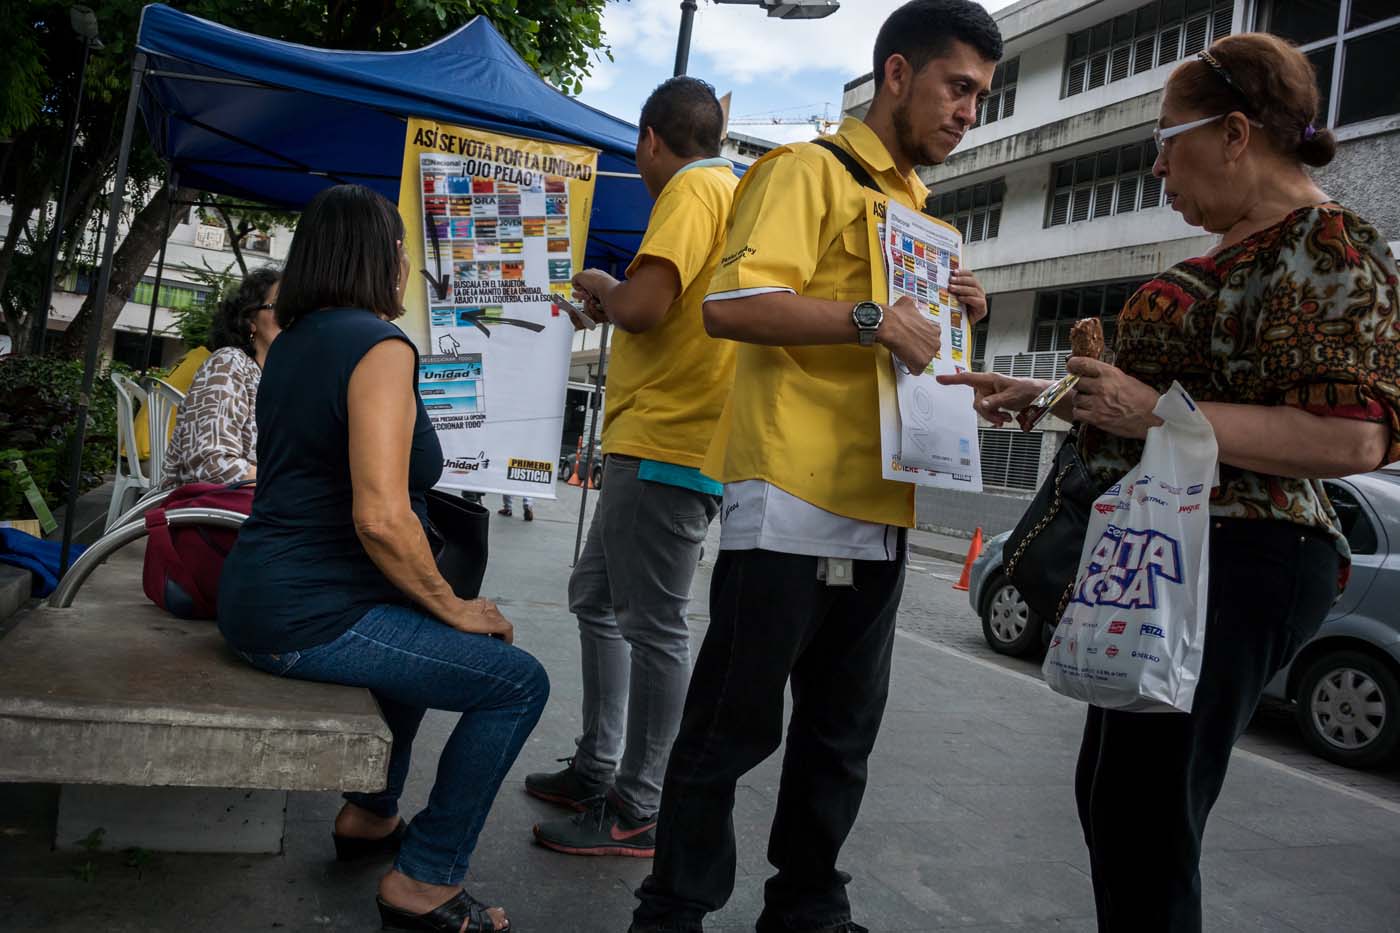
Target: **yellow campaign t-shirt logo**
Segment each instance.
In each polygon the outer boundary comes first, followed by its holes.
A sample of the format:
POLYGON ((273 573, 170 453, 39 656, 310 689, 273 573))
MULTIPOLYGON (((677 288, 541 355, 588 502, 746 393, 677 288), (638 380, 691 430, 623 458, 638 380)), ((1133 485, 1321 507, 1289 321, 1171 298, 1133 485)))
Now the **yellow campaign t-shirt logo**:
POLYGON ((553 480, 553 464, 547 461, 539 461, 513 458, 508 461, 507 480, 544 484, 550 484, 553 480))

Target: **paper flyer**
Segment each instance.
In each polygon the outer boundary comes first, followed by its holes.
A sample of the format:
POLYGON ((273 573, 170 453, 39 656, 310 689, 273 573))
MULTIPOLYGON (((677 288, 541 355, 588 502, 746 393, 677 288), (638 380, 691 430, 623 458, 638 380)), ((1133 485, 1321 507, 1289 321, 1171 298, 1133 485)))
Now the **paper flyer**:
POLYGON ((419 392, 444 448, 442 487, 553 498, 573 331, 569 316, 554 301, 572 293, 571 279, 582 263, 592 201, 598 152, 592 149, 506 136, 428 120, 408 121, 399 206, 405 223, 411 278, 401 325, 420 350, 419 392))
POLYGON ((880 370, 880 393, 883 478, 969 492, 982 492, 979 436, 971 387, 940 386, 935 376, 965 371, 970 367, 971 329, 961 305, 948 289, 951 272, 960 266, 962 238, 953 226, 891 202, 887 204, 884 222, 876 227, 885 268, 888 304, 907 296, 941 326, 941 349, 924 372, 912 374, 897 362, 880 370))

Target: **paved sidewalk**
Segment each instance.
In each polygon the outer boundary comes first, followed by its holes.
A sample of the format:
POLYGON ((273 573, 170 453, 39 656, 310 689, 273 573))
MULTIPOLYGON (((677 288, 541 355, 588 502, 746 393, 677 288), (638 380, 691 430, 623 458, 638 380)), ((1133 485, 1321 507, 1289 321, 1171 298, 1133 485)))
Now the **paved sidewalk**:
MULTIPOLYGON (((1074 814, 1071 778, 1083 708, 1030 678, 905 631, 897 641, 893 691, 860 820, 844 852, 857 918, 878 933, 905 931, 1094 931, 1086 856, 1074 814)), ((118 933, 165 931, 368 931, 378 929, 372 891, 381 866, 344 867, 332 861, 328 827, 339 801, 331 794, 292 794, 285 855, 261 857, 50 853, 54 788, 30 785, 0 787, 0 930, 118 933)), ((467 883, 478 897, 507 906, 519 933, 623 933, 647 861, 561 857, 531 844, 530 825, 557 812, 522 793, 523 776, 571 753, 580 690, 577 631, 564 603, 579 498, 571 489, 562 502, 540 502, 534 524, 494 517, 486 590, 516 623, 518 643, 539 655, 554 679, 550 705, 495 804, 467 883)), ((1255 756, 1238 755, 1206 840, 1203 870, 1207 931, 1384 931, 1397 929, 1400 904, 1400 805, 1332 786, 1255 756)), ((707 929, 751 930, 761 903, 765 841, 777 791, 777 756, 744 779, 736 799, 740 870, 734 898, 707 929)), ((404 803, 409 814, 423 802, 452 717, 430 713, 418 738, 418 753, 404 803)), ((712 530, 692 612, 697 638, 707 622, 704 594, 717 540, 712 530)), ((906 605, 925 613, 918 587, 948 588, 945 580, 915 572, 906 605)), ((1152 807, 1152 788, 1143 787, 1139 807, 1152 807)))

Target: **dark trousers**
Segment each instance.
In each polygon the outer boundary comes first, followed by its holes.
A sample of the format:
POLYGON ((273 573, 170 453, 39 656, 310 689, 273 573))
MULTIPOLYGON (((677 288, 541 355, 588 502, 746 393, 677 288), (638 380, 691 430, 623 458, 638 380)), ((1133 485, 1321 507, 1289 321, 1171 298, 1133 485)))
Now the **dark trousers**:
POLYGON ((1232 747, 1248 723, 1268 682, 1319 628, 1335 598, 1340 555, 1326 534, 1281 521, 1216 519, 1212 520, 1207 628, 1202 669, 1190 713, 1133 713, 1089 707, 1076 775, 1077 807, 1090 854, 1099 933, 1198 933, 1202 928, 1199 862, 1206 819, 1222 788, 1232 747))
POLYGON ((848 876, 836 868, 837 857, 858 813, 867 779, 867 760, 876 740, 887 697, 896 614, 904 582, 904 541, 901 535, 897 561, 855 561, 853 587, 830 587, 817 579, 818 559, 760 550, 722 551, 715 565, 710 596, 711 623, 698 656, 664 781, 653 873, 642 885, 634 923, 639 930, 700 931, 703 915, 724 906, 733 891, 737 866, 732 814, 737 780, 776 751, 783 740, 784 687, 791 681, 793 705, 768 857, 778 873, 767 882, 759 932, 811 930, 849 920, 848 876))

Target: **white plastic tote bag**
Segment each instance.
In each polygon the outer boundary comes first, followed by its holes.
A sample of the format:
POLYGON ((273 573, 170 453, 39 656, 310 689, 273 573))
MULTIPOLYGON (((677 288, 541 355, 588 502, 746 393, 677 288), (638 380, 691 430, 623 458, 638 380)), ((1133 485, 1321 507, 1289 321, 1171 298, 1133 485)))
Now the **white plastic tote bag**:
POLYGON ((1148 431, 1141 462, 1093 504, 1074 588, 1067 608, 1056 629, 1043 668, 1045 682, 1056 692, 1106 708, 1136 711, 1190 711, 1204 650, 1208 585, 1209 496, 1217 476, 1217 444, 1212 427, 1180 385, 1174 382, 1153 410, 1165 423, 1148 431))

